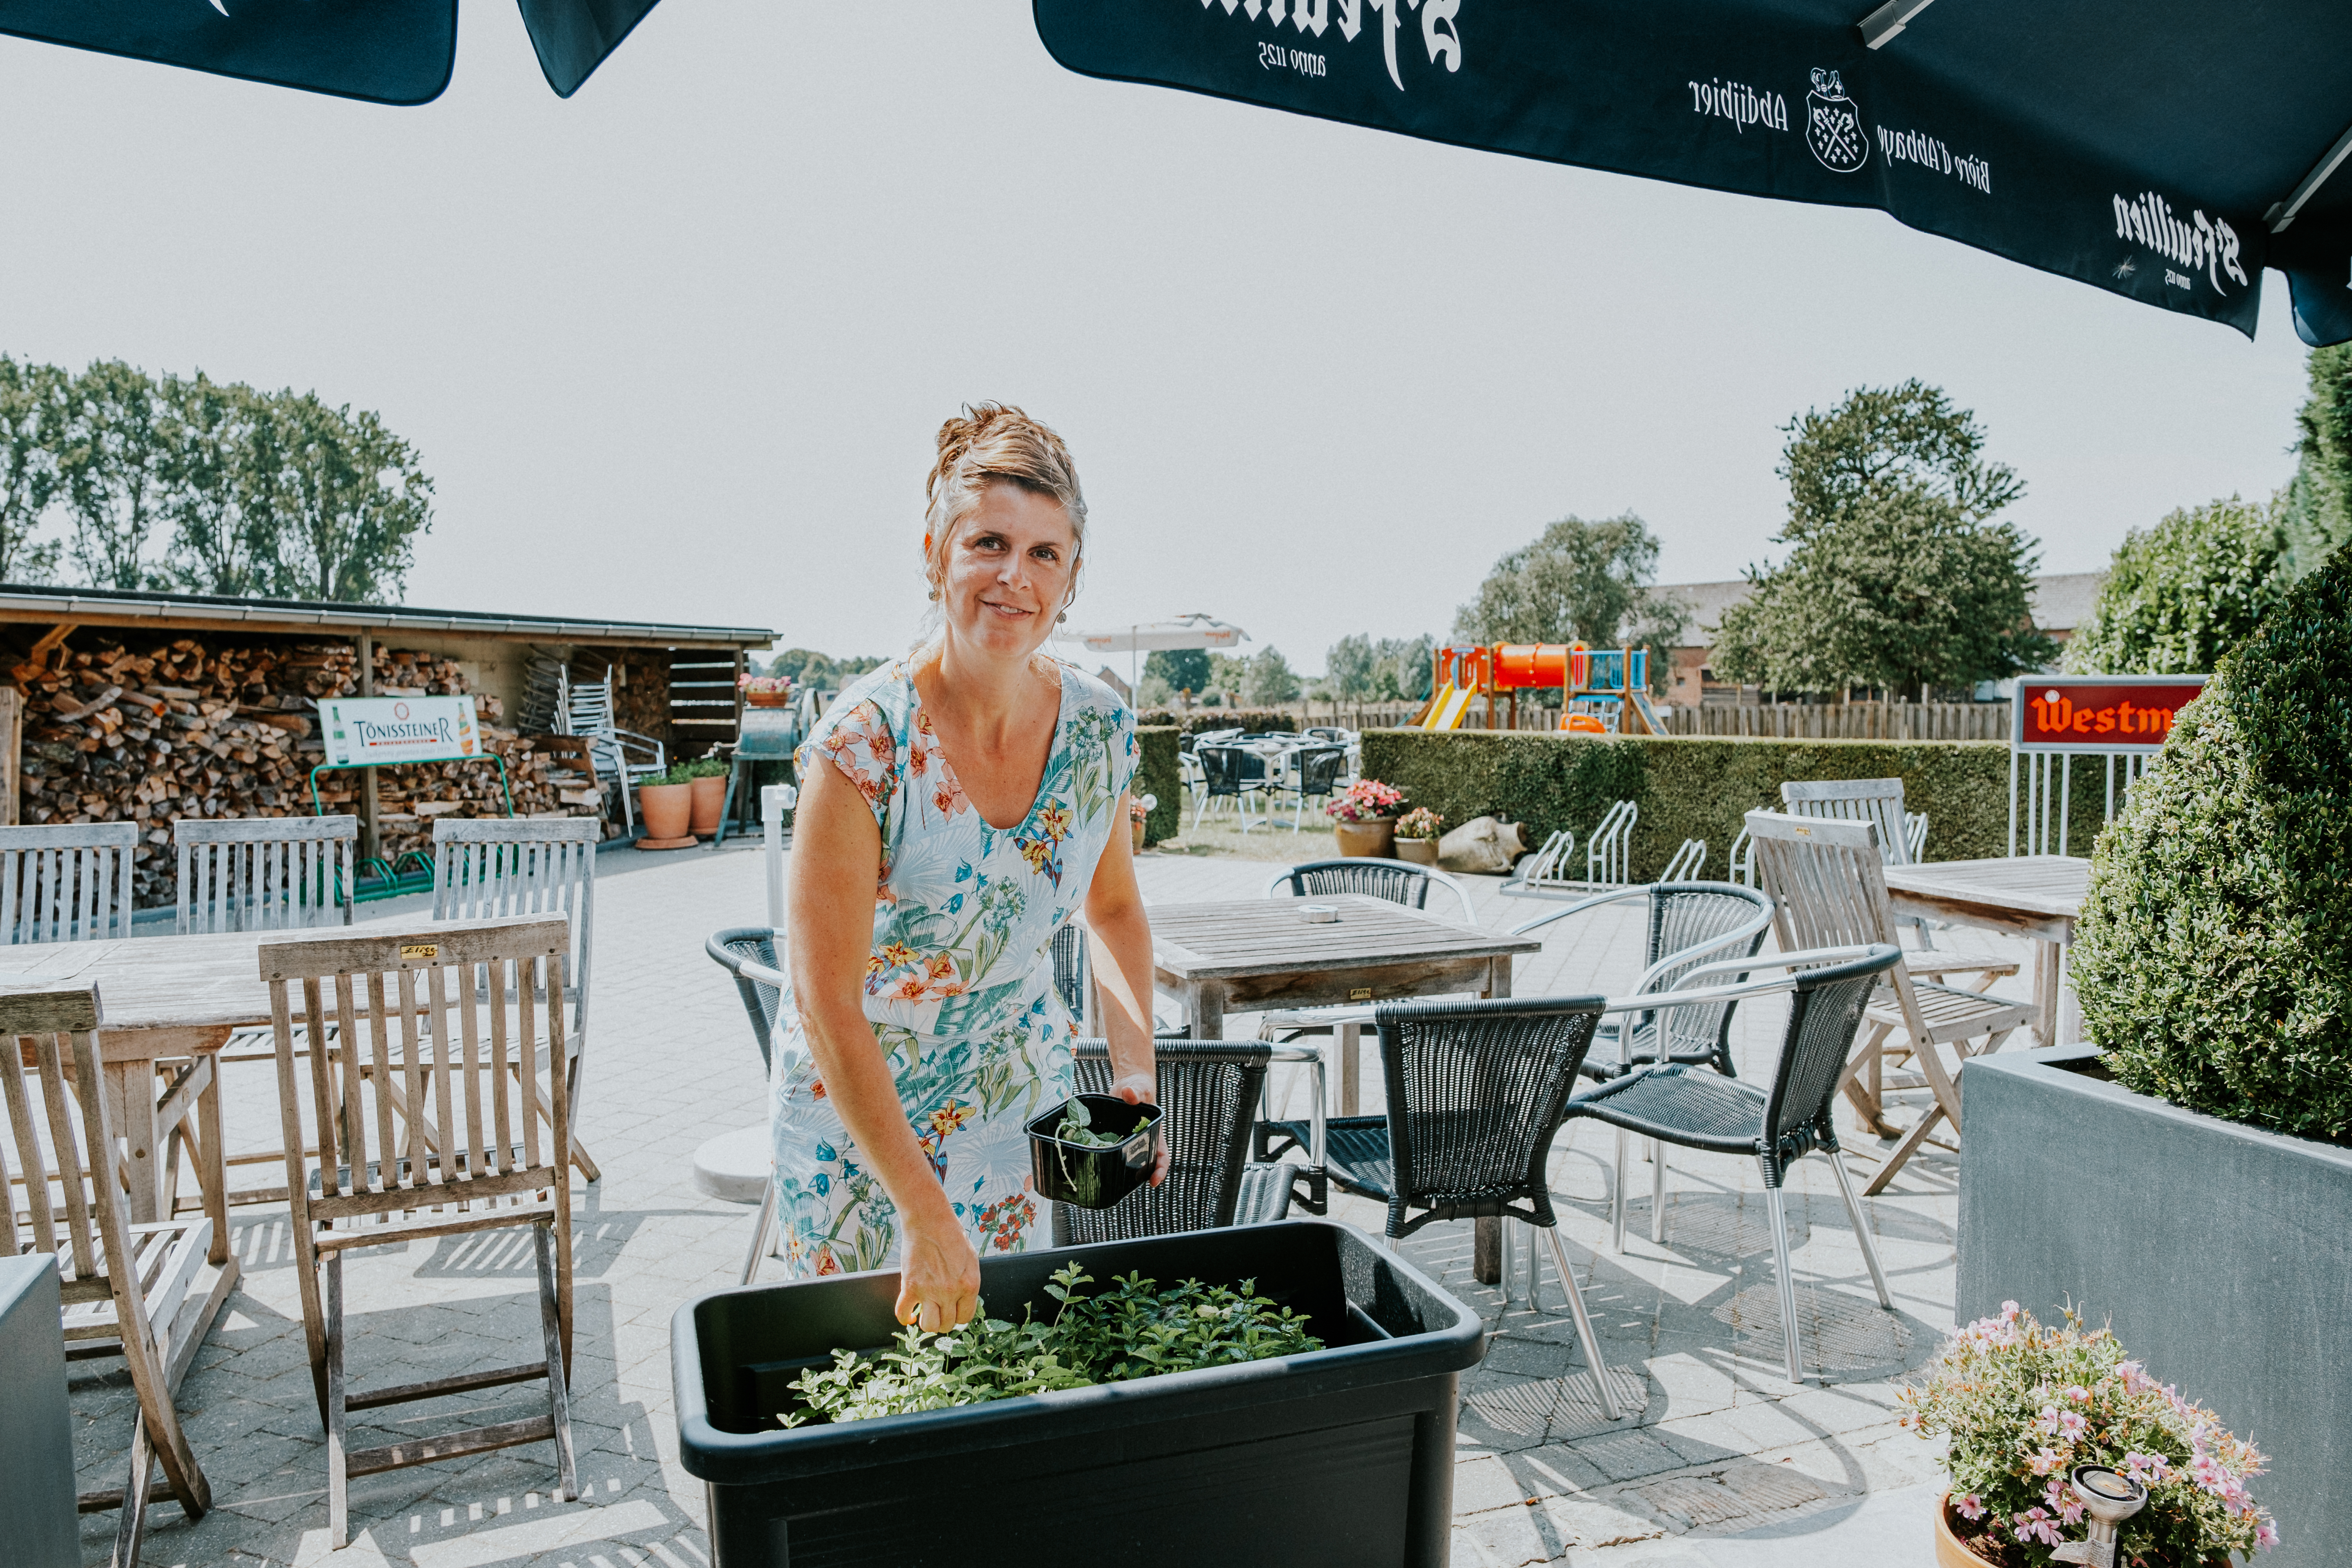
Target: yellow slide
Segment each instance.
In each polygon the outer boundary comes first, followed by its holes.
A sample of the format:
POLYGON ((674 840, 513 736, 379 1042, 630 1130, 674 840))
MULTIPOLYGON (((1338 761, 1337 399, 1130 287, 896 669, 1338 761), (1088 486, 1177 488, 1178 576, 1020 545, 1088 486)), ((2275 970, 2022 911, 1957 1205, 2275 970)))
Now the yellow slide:
POLYGON ((1470 703, 1475 694, 1473 689, 1447 683, 1438 689, 1421 727, 1429 731, 1451 731, 1459 727, 1470 703))

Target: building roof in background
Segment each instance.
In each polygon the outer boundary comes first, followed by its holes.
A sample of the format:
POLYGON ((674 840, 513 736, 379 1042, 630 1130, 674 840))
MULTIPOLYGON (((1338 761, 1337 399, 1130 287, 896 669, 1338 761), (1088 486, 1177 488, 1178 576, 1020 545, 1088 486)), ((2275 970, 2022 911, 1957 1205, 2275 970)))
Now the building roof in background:
MULTIPOLYGON (((2089 618, 2105 572, 2046 574, 2034 578, 2031 596, 2034 625, 2045 632, 2070 633, 2089 618)), ((1718 627, 1724 612, 1748 596, 1751 585, 1744 579, 1726 581, 1658 585, 1654 592, 1676 597, 1691 608, 1693 626, 1711 638, 1718 627)))
POLYGON ((230 625, 258 632, 325 634, 346 637, 374 633, 415 637, 437 633, 536 643, 676 647, 765 648, 777 639, 771 629, 605 621, 292 600, 0 584, 0 623, 75 624, 205 630, 230 625))

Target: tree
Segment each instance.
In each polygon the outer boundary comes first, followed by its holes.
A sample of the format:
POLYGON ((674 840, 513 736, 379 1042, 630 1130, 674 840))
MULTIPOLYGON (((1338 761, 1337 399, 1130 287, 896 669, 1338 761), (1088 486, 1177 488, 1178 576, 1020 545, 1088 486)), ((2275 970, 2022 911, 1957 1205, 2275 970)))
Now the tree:
POLYGON ((282 450, 289 460, 276 489, 279 549, 272 590, 286 597, 368 603, 397 595, 412 560, 414 538, 430 528, 432 482, 418 465, 415 448, 385 428, 377 414, 326 405, 313 394, 294 395, 289 390, 275 399, 282 450))
POLYGON ((64 441, 68 376, 55 367, 0 355, 0 580, 30 583, 47 582, 58 564, 61 548, 55 542, 37 542, 31 537, 44 521, 63 480, 57 456, 64 441))
POLYGON ((2251 504, 2234 496, 2193 509, 2176 510, 2149 530, 2132 531, 2116 552, 2090 618, 2065 647, 2065 668, 2085 673, 2165 674, 2211 672, 2221 657, 2244 642, 2284 599, 2288 584, 2284 497, 2251 504))
POLYGON ((1941 391, 1914 380, 1892 389, 1859 389, 1826 415, 1812 411, 1791 422, 1780 473, 1791 487, 1789 521, 1774 542, 1793 547, 1779 567, 1750 567, 1751 595, 1724 615, 1710 661, 1732 679, 1785 691, 1837 691, 1860 687, 1921 694, 2042 668, 2055 656, 2056 645, 2030 624, 2032 546, 2014 523, 1993 515, 2024 493, 2015 471, 1982 458, 1983 431, 1941 391))
POLYGON ((279 554, 280 491, 287 466, 274 401, 242 384, 215 384, 199 370, 192 381, 166 375, 156 389, 162 412, 156 426, 160 447, 158 513, 171 525, 170 548, 157 578, 184 591, 226 595, 260 595, 272 590, 279 554))
POLYGON ((95 362, 67 389, 63 438, 57 458, 72 521, 70 553, 88 584, 103 588, 136 590, 149 586, 146 547, 156 524, 162 483, 155 386, 143 371, 120 361, 95 362))
POLYGON ((862 675, 880 667, 886 660, 870 657, 834 658, 814 650, 794 647, 775 655, 769 664, 769 674, 789 678, 798 685, 819 690, 840 690, 862 675))
POLYGON ((1652 593, 1660 543, 1640 518, 1631 512, 1593 522, 1572 516, 1549 523, 1535 542, 1502 556, 1482 584, 1475 599, 1456 610, 1455 638, 1476 643, 1567 643, 1581 640, 1593 647, 1647 646, 1655 681, 1663 689, 1673 647, 1685 632, 1688 612, 1679 601, 1652 593))
POLYGON ((1205 649, 1154 650, 1147 655, 1143 671, 1147 677, 1157 676, 1173 691, 1197 693, 1207 689, 1211 681, 1210 656, 1205 649))
POLYGON ((2308 361, 2309 394, 2298 415, 2300 459, 2297 473, 2288 488, 2282 521, 2288 542, 2287 571, 2292 579, 2305 576, 2352 538, 2352 343, 2313 350, 2308 361))
POLYGON ((1244 700, 1251 706, 1266 707, 1281 705, 1298 700, 1302 684, 1277 648, 1268 646, 1247 661, 1242 693, 1244 700))
POLYGON ((1435 643, 1432 637, 1374 639, 1361 634, 1343 637, 1327 650, 1324 686, 1330 696, 1343 700, 1424 700, 1429 694, 1435 643))

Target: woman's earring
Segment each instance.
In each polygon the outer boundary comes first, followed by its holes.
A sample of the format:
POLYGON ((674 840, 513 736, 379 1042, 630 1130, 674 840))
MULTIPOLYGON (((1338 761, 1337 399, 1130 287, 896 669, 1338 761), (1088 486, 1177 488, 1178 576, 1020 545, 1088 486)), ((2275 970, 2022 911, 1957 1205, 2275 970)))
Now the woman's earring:
POLYGON ((933 587, 929 591, 928 597, 929 601, 936 602, 940 599, 940 592, 937 587, 933 587))
POLYGON ((1066 609, 1057 615, 1057 624, 1066 624, 1068 617, 1066 609))

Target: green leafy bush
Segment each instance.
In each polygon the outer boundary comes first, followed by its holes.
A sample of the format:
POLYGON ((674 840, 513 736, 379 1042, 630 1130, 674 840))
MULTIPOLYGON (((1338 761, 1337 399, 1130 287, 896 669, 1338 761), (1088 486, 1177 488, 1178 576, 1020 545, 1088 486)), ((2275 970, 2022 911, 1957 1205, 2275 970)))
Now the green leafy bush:
MULTIPOLYGON (((1577 833, 1579 845, 1615 800, 1633 799, 1641 812, 1631 847, 1631 873, 1637 879, 1656 875, 1686 837, 1706 840, 1706 874, 1720 878, 1747 810, 1780 807, 1779 787, 1783 781, 1902 777, 1907 810, 1929 816, 1928 858, 1948 859, 2000 856, 2008 849, 2009 752, 2002 742, 1837 741, 1680 737, 1664 738, 1399 730, 1366 732, 1362 767, 1454 823, 1490 814, 1527 824, 1531 843, 1563 826, 1577 833)), ((2104 798, 2095 773, 2075 781, 2069 843, 2078 854, 2098 833, 2104 798)))
POLYGON ((2087 1034, 2103 1047, 2118 1082, 2193 1110, 2306 1137, 2352 1142, 2352 552, 2341 552, 2299 584, 2239 652, 2222 660, 2201 699, 2181 711, 2160 762, 2133 791, 2122 814, 2100 841, 2072 964, 2087 1034))
POLYGON ((2246 502, 2234 496, 2197 508, 2174 510, 2147 531, 2133 531, 2116 552, 2089 620, 2066 646, 2065 667, 2073 671, 2116 674, 2203 673, 2251 635, 2284 596, 2283 502, 2246 502))
POLYGON ((1235 1289, 1188 1280, 1164 1291, 1139 1271, 1111 1280, 1107 1289, 1089 1297, 1078 1293, 1092 1279, 1076 1263, 1055 1271, 1045 1290, 1061 1304, 1052 1321, 1041 1323, 1027 1310, 1020 1325, 980 1314, 959 1330, 934 1335, 909 1325, 887 1350, 866 1355, 837 1350, 833 1367, 812 1370, 792 1383, 806 1407, 780 1416, 788 1427, 815 1416, 836 1422, 987 1402, 1036 1393, 1299 1353, 1323 1348, 1298 1314, 1257 1296, 1252 1280, 1235 1289))
POLYGON ((1156 802, 1146 819, 1146 843, 1155 843, 1175 836, 1181 829, 1184 799, 1179 761, 1180 731, 1172 725, 1139 725, 1136 732, 1139 754, 1139 770, 1131 788, 1135 796, 1152 795, 1156 802))

